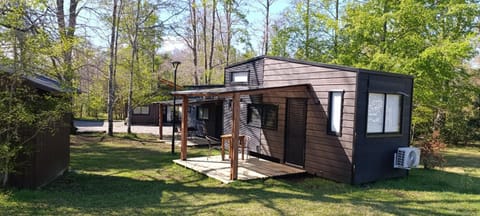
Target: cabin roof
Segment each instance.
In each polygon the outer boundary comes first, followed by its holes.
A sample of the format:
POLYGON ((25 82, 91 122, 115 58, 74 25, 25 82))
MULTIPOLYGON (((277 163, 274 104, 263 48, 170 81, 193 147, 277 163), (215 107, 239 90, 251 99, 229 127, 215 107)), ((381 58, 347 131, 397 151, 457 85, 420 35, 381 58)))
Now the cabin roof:
POLYGON ((275 86, 270 87, 252 86, 231 86, 219 88, 202 89, 192 90, 178 91, 172 92, 173 95, 178 96, 225 96, 230 95, 234 93, 257 94, 267 91, 278 89, 296 87, 305 87, 307 88, 312 86, 309 84, 296 84, 298 85, 275 86))
MULTIPOLYGON (((213 102, 219 101, 222 99, 214 98, 207 98, 197 97, 195 98, 189 98, 189 104, 201 104, 213 102)), ((155 102, 159 104, 173 106, 173 100, 168 100, 166 101, 165 101, 155 102)), ((176 99, 174 103, 178 105, 183 103, 183 100, 181 99, 176 99)))
POLYGON ((349 71, 357 73, 365 73, 381 75, 386 76, 390 76, 406 78, 413 79, 414 77, 410 75, 381 71, 372 70, 352 67, 339 65, 329 64, 309 61, 301 60, 291 58, 283 57, 271 56, 261 55, 263 56, 258 56, 250 59, 229 65, 227 65, 225 69, 232 68, 240 65, 249 63, 264 59, 271 59, 280 61, 289 62, 307 65, 321 67, 334 69, 346 71, 349 71))
MULTIPOLYGON (((48 92, 59 93, 61 93, 70 92, 62 87, 59 81, 48 76, 42 74, 36 73, 32 73, 34 74, 22 75, 23 79, 28 83, 34 87, 48 92)), ((3 66, 0 65, 0 72, 4 72, 8 74, 14 74, 14 73, 13 69, 3 66)))

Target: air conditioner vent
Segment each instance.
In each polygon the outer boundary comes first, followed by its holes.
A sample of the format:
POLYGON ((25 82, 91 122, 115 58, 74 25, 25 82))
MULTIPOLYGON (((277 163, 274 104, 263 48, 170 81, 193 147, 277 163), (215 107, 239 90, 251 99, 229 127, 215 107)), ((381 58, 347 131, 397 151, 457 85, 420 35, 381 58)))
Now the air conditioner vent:
POLYGON ((420 159, 420 149, 413 147, 400 147, 394 155, 394 168, 407 169, 413 168, 419 165, 420 159))

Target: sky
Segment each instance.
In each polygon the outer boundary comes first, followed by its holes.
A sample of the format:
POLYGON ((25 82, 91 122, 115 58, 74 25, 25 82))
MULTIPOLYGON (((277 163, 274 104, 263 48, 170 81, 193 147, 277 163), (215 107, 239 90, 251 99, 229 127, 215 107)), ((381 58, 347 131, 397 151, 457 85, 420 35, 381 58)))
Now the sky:
MULTIPOLYGON (((97 47, 105 49, 108 48, 109 35, 111 31, 109 27, 105 27, 104 23, 99 20, 98 16, 87 10, 82 12, 79 21, 79 23, 86 27, 83 31, 78 31, 79 34, 86 35, 90 38, 91 42, 97 47)), ((251 5, 246 10, 248 11, 247 16, 247 20, 249 21, 251 37, 251 42, 253 47, 257 52, 261 45, 263 30, 263 24, 264 16, 261 11, 261 6, 255 1, 248 1, 251 5)), ((181 38, 171 35, 167 35, 162 39, 165 39, 159 52, 168 53, 176 49, 181 50, 188 48, 181 38)), ((271 20, 276 19, 287 6, 291 0, 276 0, 271 7, 271 20)))
MULTIPOLYGON (((258 6, 252 6, 247 9, 248 10, 247 19, 250 25, 252 23, 252 29, 257 29, 262 31, 262 33, 258 34, 252 34, 251 36, 253 49, 257 49, 261 45, 263 30, 263 24, 264 16, 261 11, 261 6, 257 7, 258 6)), ((187 47, 181 38, 173 36, 166 36, 162 45, 160 52, 167 53, 171 52, 176 49, 179 50, 186 49, 187 47)), ((281 13, 288 5, 291 0, 276 0, 271 7, 271 19, 273 20, 277 18, 281 13)), ((254 1, 250 1, 250 4, 259 4, 254 1)))

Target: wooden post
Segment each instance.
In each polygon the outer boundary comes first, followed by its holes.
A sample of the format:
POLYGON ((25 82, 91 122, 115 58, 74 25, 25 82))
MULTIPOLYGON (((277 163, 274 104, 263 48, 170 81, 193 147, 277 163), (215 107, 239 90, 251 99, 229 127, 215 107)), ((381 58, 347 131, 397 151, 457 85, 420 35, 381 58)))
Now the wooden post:
POLYGON ((238 177, 238 144, 239 140, 240 118, 240 94, 238 93, 234 93, 232 99, 232 108, 233 106, 232 113, 232 139, 230 144, 233 148, 231 161, 231 172, 230 179, 235 181, 238 177))
POLYGON ((163 104, 159 104, 159 139, 162 140, 163 138, 163 104))
POLYGON ((187 146, 188 126, 188 96, 184 95, 183 97, 182 110, 182 114, 181 133, 181 160, 186 160, 187 156, 187 146))

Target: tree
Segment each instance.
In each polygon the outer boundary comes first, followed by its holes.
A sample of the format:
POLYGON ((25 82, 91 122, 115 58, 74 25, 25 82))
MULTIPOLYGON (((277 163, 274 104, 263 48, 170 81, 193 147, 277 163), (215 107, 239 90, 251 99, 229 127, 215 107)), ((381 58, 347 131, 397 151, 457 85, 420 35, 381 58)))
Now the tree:
MULTIPOLYGON (((68 103, 69 95, 65 98, 59 97, 53 97, 47 94, 37 94, 34 89, 27 86, 23 83, 25 77, 34 76, 33 71, 41 73, 43 68, 48 68, 48 62, 44 61, 50 57, 44 50, 49 49, 54 42, 46 33, 43 25, 47 15, 47 10, 36 2, 10 1, 0 3, 0 40, 4 46, 0 53, 0 152, 0 172, 3 187, 7 184, 9 174, 15 172, 20 165, 17 157, 21 154, 28 154, 29 150, 27 143, 34 138, 42 131, 51 129, 51 125, 63 116, 69 109, 68 103), (33 133, 24 133, 27 128, 33 133)), ((56 73, 61 77, 68 77, 70 74, 56 73)))
POLYGON ((194 70, 194 84, 197 85, 199 84, 198 69, 198 23, 199 21, 197 17, 198 10, 198 6, 195 0, 189 0, 188 4, 188 8, 189 14, 185 20, 188 21, 187 25, 183 28, 171 27, 170 29, 179 37, 183 39, 185 43, 189 48, 192 53, 194 70))
POLYGON ((272 54, 279 54, 283 56, 288 56, 308 60, 318 61, 326 63, 335 63, 338 56, 339 38, 339 31, 343 26, 341 17, 345 10, 346 6, 351 2, 353 6, 360 3, 354 4, 349 0, 327 0, 317 1, 301 0, 292 3, 292 7, 288 8, 283 12, 285 19, 276 22, 273 27, 274 33, 272 40, 272 54))
POLYGON ((257 2, 265 9, 264 16, 265 14, 264 26, 264 30, 262 46, 262 51, 263 55, 267 55, 268 53, 269 40, 270 22, 270 13, 271 7, 276 0, 257 0, 257 2))
POLYGON ((442 130, 448 122, 454 119, 464 121, 454 115, 464 115, 464 108, 471 104, 474 97, 479 91, 471 82, 472 75, 464 61, 472 58, 475 52, 472 42, 476 40, 475 36, 478 23, 479 6, 476 1, 415 1, 411 0, 403 1, 372 0, 365 3, 350 6, 343 21, 345 27, 339 32, 342 43, 337 63, 376 70, 382 70, 414 75, 415 79, 413 126, 415 134, 429 134, 439 130, 441 135, 445 134, 442 130))
MULTIPOLYGON (((108 135, 113 137, 113 112, 115 97, 115 86, 114 88, 115 80, 115 72, 117 55, 118 46, 117 48, 118 42, 118 35, 119 31, 118 24, 120 20, 120 12, 122 7, 118 8, 118 0, 113 0, 112 23, 111 33, 110 48, 110 61, 109 65, 108 88, 108 103, 107 107, 108 119, 108 135)), ((120 0, 120 5, 122 5, 122 0, 120 0)))
POLYGON ((69 0, 68 17, 68 26, 65 17, 65 10, 64 6, 65 0, 56 0, 56 15, 58 27, 59 37, 63 57, 63 61, 64 67, 63 71, 60 75, 61 80, 66 82, 67 86, 72 87, 73 76, 74 72, 72 55, 73 49, 73 45, 75 42, 75 33, 78 13, 77 8, 78 4, 78 0, 69 0))

